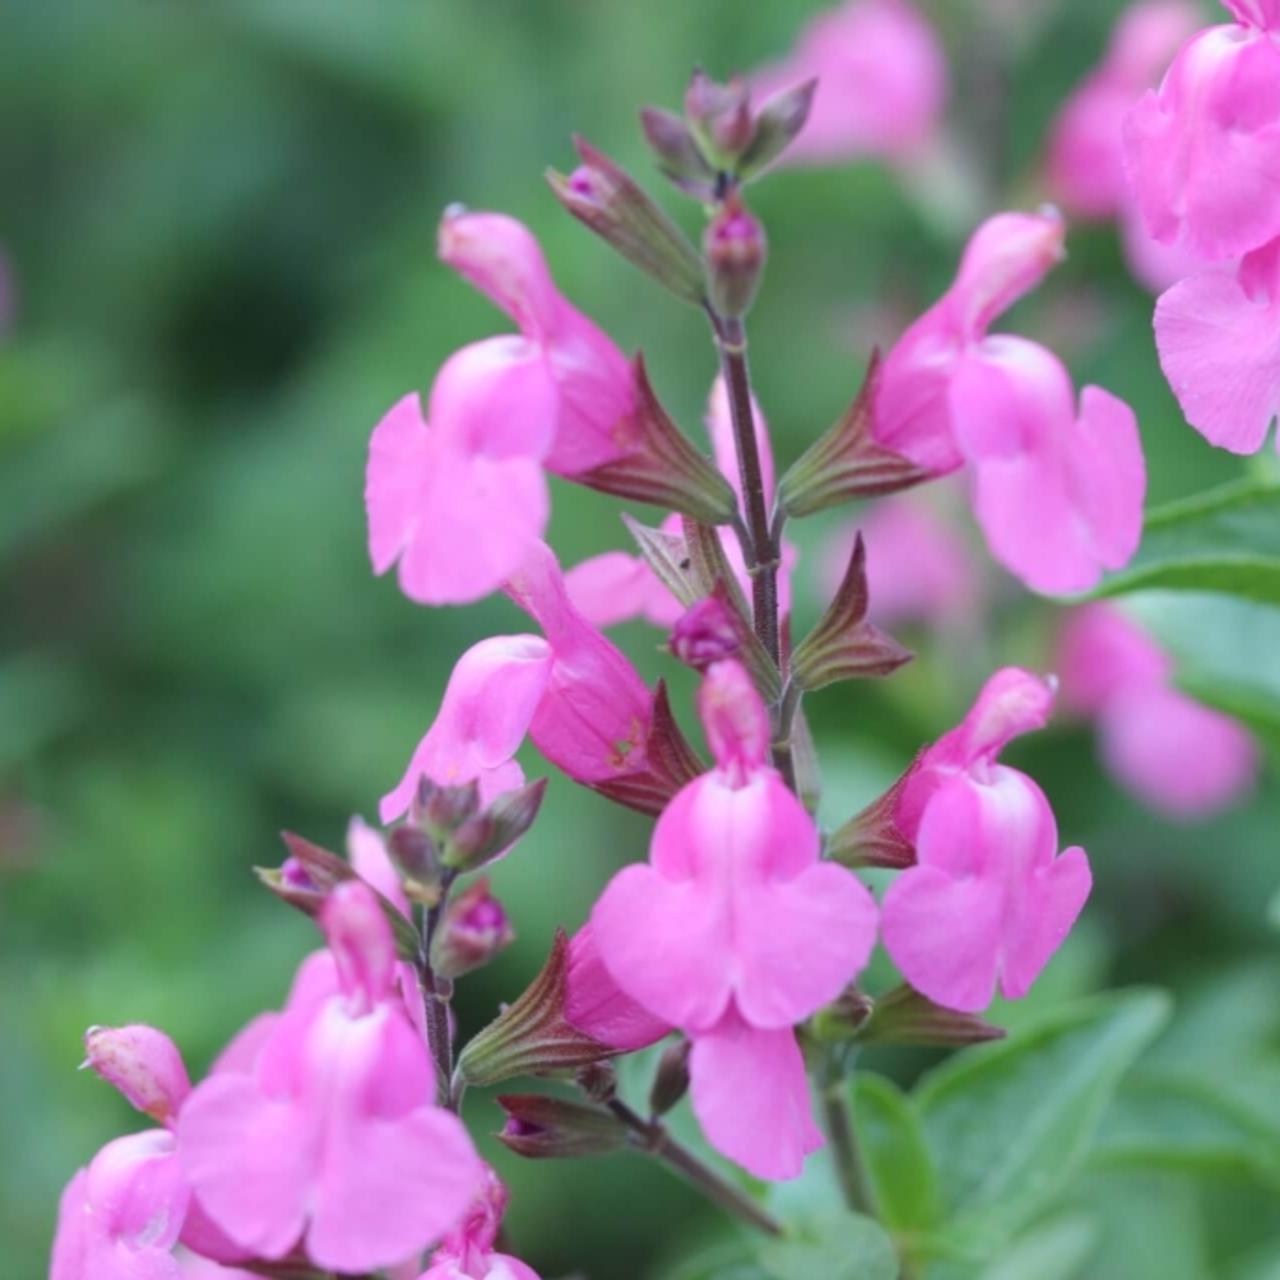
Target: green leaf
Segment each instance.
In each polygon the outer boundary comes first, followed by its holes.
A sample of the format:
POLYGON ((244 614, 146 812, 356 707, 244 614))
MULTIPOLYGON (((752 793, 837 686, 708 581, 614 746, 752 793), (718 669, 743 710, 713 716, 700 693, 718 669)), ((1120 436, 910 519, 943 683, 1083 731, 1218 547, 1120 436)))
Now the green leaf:
POLYGON ((1280 1131, 1270 1125, 1268 1118, 1219 1087, 1213 1079, 1204 1076, 1168 1075, 1139 1071, 1127 1079, 1105 1115, 1090 1161, 1091 1168, 1148 1168, 1158 1170, 1240 1174, 1280 1189, 1280 1131))
POLYGON ((1070 1213, 1039 1225, 1020 1239, 996 1262, 981 1272, 981 1280, 1068 1280, 1081 1275, 1081 1268, 1094 1250, 1098 1234, 1097 1225, 1088 1214, 1070 1213))
POLYGON ((941 1234, 982 1247, 1007 1238, 1042 1209, 1068 1183, 1085 1158, 1098 1121, 1122 1075, 1168 1017, 1169 1002, 1162 992, 1137 989, 1073 1003, 1000 1043, 965 1051, 928 1076, 916 1096, 950 1226, 941 1234))
POLYGON ((1147 513, 1141 546, 1129 566, 1106 579, 1095 594, 1109 596, 1154 587, 1222 592, 1254 600, 1280 603, 1280 485, 1261 479, 1249 479, 1155 508, 1147 513))
POLYGON ((858 1074, 852 1085, 852 1116, 867 1162, 881 1216, 890 1228, 911 1231, 931 1228, 941 1219, 937 1182, 920 1120, 912 1102, 892 1081, 874 1074, 858 1074))
POLYGON ((863 1215, 844 1214, 813 1220, 799 1228, 793 1238, 761 1244, 757 1252, 758 1260, 771 1280, 870 1280, 898 1280, 899 1266, 892 1241, 879 1224, 863 1215))
POLYGON ((746 1240, 723 1243, 701 1251, 693 1257, 661 1271, 661 1280, 768 1280, 767 1273, 755 1262, 751 1245, 746 1240))

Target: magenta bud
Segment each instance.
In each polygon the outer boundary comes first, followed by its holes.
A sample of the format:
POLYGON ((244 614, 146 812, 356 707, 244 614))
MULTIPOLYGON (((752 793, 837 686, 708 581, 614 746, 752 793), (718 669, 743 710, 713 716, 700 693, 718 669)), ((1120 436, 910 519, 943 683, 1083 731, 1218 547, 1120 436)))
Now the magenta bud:
POLYGON ((404 824, 391 831, 386 838, 386 846, 388 854, 396 868, 404 875, 420 884, 432 884, 439 878, 439 855, 435 841, 424 830, 409 824, 404 824))
POLYGON ((457 978, 488 963, 514 940, 515 935, 501 902, 490 893, 488 879, 481 877, 450 903, 434 937, 432 949, 432 964, 436 974, 446 978, 457 978))
POLYGON ((419 781, 418 790, 411 811, 411 823, 440 839, 466 821, 477 812, 480 802, 478 782, 474 780, 458 786, 444 786, 435 784, 424 774, 419 781))
POLYGON ((172 1123, 191 1089, 189 1078, 180 1053, 170 1038, 159 1030, 143 1024, 132 1024, 117 1028, 92 1026, 85 1034, 86 1064, 120 1092, 133 1107, 164 1126, 172 1123))
POLYGON ((462 871, 475 870, 502 855, 529 830, 537 818, 547 785, 547 778, 542 778, 497 796, 485 810, 471 818, 453 832, 444 851, 443 860, 449 867, 462 871))
POLYGON ((620 1149, 626 1142, 626 1131, 620 1120, 604 1109, 545 1095, 501 1095, 497 1100, 507 1116, 506 1123, 496 1137, 509 1149, 527 1158, 569 1158, 606 1154, 620 1149))
POLYGON ((734 610, 719 596, 713 595, 696 602, 674 623, 669 642, 670 652, 680 661, 697 671, 705 671, 710 664, 735 655, 741 650, 743 641, 740 619, 734 610))
POLYGON ((727 203, 707 226, 703 243, 707 267, 708 287, 711 302, 721 316, 740 317, 748 312, 758 291, 767 255, 766 239, 761 223, 735 198, 727 203))

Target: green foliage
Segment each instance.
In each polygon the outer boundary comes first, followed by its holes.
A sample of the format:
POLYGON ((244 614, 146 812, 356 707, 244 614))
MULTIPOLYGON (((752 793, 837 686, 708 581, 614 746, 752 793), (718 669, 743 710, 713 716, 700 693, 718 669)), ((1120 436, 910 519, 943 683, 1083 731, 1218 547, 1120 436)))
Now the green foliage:
POLYGON ((896 1280, 900 1270, 891 1239, 875 1221, 861 1215, 844 1214, 803 1223, 787 1240, 767 1243, 758 1249, 758 1259, 769 1280, 811 1280, 819 1275, 826 1280, 896 1280))

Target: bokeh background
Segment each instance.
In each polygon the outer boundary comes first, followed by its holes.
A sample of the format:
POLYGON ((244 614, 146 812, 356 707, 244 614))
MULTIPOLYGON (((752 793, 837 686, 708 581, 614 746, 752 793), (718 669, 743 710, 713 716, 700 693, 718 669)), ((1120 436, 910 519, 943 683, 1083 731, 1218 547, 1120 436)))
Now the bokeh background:
MULTIPOLYGON (((339 848, 350 814, 372 814, 430 720, 452 660, 479 636, 524 625, 503 600, 466 610, 421 610, 368 570, 361 499, 366 436, 384 409, 409 388, 425 388, 448 352, 507 323, 433 257, 436 218, 451 200, 514 212, 538 232, 563 289, 629 349, 643 346, 662 398, 696 432, 715 362, 701 316, 664 296, 559 211, 541 177, 545 164, 571 168, 570 133, 580 130, 659 186, 641 151, 634 110, 645 101, 675 106, 694 62, 722 75, 780 55, 817 3, 626 0, 6 0, 0 4, 0 250, 7 264, 0 358, 0 1269, 7 1278, 42 1276, 59 1187, 99 1144, 138 1121, 104 1084, 77 1070, 84 1027, 144 1019, 167 1028, 197 1072, 252 1013, 279 1004, 312 928, 256 887, 251 866, 279 862, 281 827, 339 848)), ((1062 725, 1019 747, 1016 757, 1050 792, 1066 841, 1087 845, 1100 883, 1084 926, 1031 1003, 1118 982, 1151 981, 1179 993, 1180 1021, 1159 1051, 1230 1074, 1246 1060, 1274 1084, 1280 1053, 1280 966, 1264 906, 1280 882, 1280 806, 1265 779, 1249 801, 1215 821, 1175 826, 1126 798, 1099 769, 1089 729, 1062 725)), ((752 198, 770 233, 772 260, 752 331, 756 386, 785 465, 850 399, 873 341, 886 341, 945 285, 968 227, 943 187, 871 162, 778 173, 752 198)), ((1003 199, 1034 203, 1044 131, 1064 93, 1098 57, 1119 0, 932 0, 954 60, 949 128, 980 154, 1003 199)), ((1055 610, 996 578, 994 612, 960 642, 915 635, 919 662, 881 687, 834 689, 811 701, 833 818, 851 812, 962 711, 993 664, 1015 659, 1045 667, 1055 610)), ((1008 325, 1056 345, 1080 382, 1097 381, 1132 402, 1142 422, 1154 501, 1197 491, 1244 468, 1187 429, 1158 372, 1149 330, 1151 298, 1130 280, 1111 229, 1073 231, 1070 259, 1008 325)), ((637 1158, 523 1167, 504 1152, 493 1157, 514 1188, 511 1236, 545 1275, 651 1275, 710 1225, 695 1197, 637 1158)), ((577 925, 614 866, 644 854, 646 823, 556 778, 537 830, 494 875, 520 932, 516 946, 461 990, 463 1028, 474 1028, 535 972, 555 924, 577 925)), ((1095 1191, 1149 1242, 1104 1250, 1089 1277, 1234 1278, 1280 1230, 1273 1186, 1228 1167, 1100 1176, 1095 1191)), ((557 482, 551 539, 566 563, 625 542, 615 503, 557 482)), ((799 627, 818 610, 813 568, 830 521, 800 527, 799 627)), ((656 633, 636 624, 618 635, 647 674, 664 667, 656 633)), ((491 1102, 472 1098, 467 1115, 479 1133, 497 1126, 491 1102)), ((923 1060, 900 1058, 885 1067, 909 1076, 923 1060)), ((667 202, 695 233, 699 212, 667 202)))

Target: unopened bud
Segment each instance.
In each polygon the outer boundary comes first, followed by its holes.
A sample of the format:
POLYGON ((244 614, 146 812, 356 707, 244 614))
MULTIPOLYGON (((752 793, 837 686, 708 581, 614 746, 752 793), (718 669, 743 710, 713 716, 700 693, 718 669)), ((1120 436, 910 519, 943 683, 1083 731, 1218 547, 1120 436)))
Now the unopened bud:
POLYGON ((739 177, 744 181, 756 176, 781 155, 799 133, 808 119, 819 81, 815 78, 771 98, 756 117, 754 135, 739 164, 739 177))
POLYGON ((143 1024, 134 1024, 116 1028, 92 1027, 85 1033, 86 1065, 120 1092, 133 1107, 163 1125, 171 1124, 190 1091, 190 1081, 179 1051, 170 1038, 159 1030, 143 1024))
POLYGON ((961 1046, 1003 1038, 1007 1032, 974 1014, 960 1012, 938 1005, 905 983, 876 1002, 874 1013, 859 1036, 861 1044, 932 1046, 961 1046))
POLYGON ((606 1103, 615 1098, 617 1091, 617 1072, 612 1062, 607 1060, 599 1060, 580 1067, 575 1074, 576 1083, 593 1102, 606 1103))
POLYGON ((658 108, 646 107, 641 112, 641 120, 646 139, 657 160, 661 170, 681 191, 705 202, 710 202, 715 196, 716 173, 703 156, 688 126, 680 117, 658 108))
POLYGON ((405 824, 392 830, 387 836, 386 845, 391 860, 403 875, 421 884, 430 884, 439 877, 440 862, 437 847, 431 836, 416 826, 405 824))
POLYGON ((488 963, 514 940, 515 935, 501 902, 490 893, 488 879, 480 878, 450 903, 433 939, 432 964, 435 973, 445 978, 457 978, 488 963))
POLYGON ((674 657, 695 670, 704 672, 710 664, 735 655, 741 650, 743 642, 741 619, 720 595, 712 595, 696 602, 677 619, 670 635, 669 648, 674 657))
POLYGON ((507 1147, 518 1154, 533 1159, 582 1157, 609 1153, 620 1149, 626 1142, 626 1128, 607 1110, 545 1095, 527 1094, 499 1096, 497 1100, 507 1116, 505 1127, 495 1136, 507 1147))
POLYGON ((441 840, 478 811, 480 802, 478 782, 473 780, 458 786, 444 786, 436 784, 424 774, 420 779, 411 812, 411 824, 424 830, 441 840))
POLYGON ((697 253, 682 232, 622 168, 582 139, 574 140, 583 164, 568 177, 550 170, 547 179, 564 207, 637 267, 687 301, 701 306, 704 299, 703 273, 697 253))
POLYGON ((755 128, 750 108, 749 91, 742 81, 735 79, 723 84, 714 81, 699 69, 695 69, 684 97, 686 117, 709 163, 717 169, 731 171, 736 169, 738 159, 751 143, 755 128))
POLYGON ((547 778, 542 778, 496 797, 484 811, 469 819, 454 831, 444 851, 444 862, 450 867, 460 871, 476 870, 500 856, 527 832, 537 818, 547 785, 547 778))
POLYGON ((748 312, 758 291, 767 255, 765 234, 759 221, 739 202, 734 200, 724 206, 708 225, 704 237, 704 254, 706 259, 709 297, 718 314, 727 317, 740 317, 748 312))
POLYGON ((871 1018, 875 1007, 875 1000, 855 987, 850 987, 833 1002, 819 1010, 813 1017, 810 1024, 810 1032, 815 1039, 825 1042, 836 1043, 850 1039, 858 1035, 871 1018))
POLYGON ((659 1117, 667 1113, 683 1098, 689 1087, 689 1057, 691 1046, 689 1041, 681 1039, 664 1050, 659 1060, 649 1095, 649 1105, 652 1116, 659 1117))

